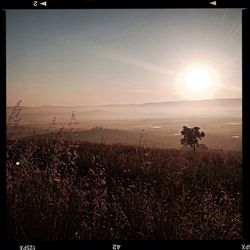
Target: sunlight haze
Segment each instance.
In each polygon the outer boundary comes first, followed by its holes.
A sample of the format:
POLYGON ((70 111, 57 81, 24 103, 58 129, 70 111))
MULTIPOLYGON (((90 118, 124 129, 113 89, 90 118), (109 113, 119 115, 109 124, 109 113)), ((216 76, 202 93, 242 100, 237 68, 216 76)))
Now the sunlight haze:
POLYGON ((7 105, 12 106, 21 98, 24 106, 58 105, 60 106, 122 104, 131 104, 200 99, 241 98, 242 93, 241 36, 241 10, 235 9, 181 9, 177 10, 169 9, 107 10, 109 9, 93 10, 7 10, 7 105))

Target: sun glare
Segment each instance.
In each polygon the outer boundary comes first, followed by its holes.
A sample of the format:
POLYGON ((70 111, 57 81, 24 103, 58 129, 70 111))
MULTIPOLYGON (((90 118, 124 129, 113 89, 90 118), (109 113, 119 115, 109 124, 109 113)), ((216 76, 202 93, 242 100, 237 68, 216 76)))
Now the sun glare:
POLYGON ((218 85, 218 80, 214 70, 204 65, 193 65, 189 67, 188 67, 181 72, 178 85, 179 94, 185 97, 185 99, 200 99, 211 98, 213 95, 218 85))
POLYGON ((212 78, 210 72, 206 70, 201 68, 196 68, 198 69, 193 69, 187 72, 184 76, 184 84, 186 84, 187 88, 188 88, 192 91, 199 92, 205 91, 210 87, 212 82, 212 78))

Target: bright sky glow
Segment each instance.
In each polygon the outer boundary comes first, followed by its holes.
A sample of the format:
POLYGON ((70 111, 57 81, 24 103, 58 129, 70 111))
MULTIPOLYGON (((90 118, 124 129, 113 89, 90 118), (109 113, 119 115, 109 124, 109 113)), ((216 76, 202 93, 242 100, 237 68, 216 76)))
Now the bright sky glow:
POLYGON ((242 14, 240 9, 146 9, 110 10, 106 9, 98 10, 90 10, 7 10, 7 105, 14 105, 19 99, 23 100, 22 104, 26 106, 57 105, 69 106, 82 105, 122 104, 214 98, 241 98, 242 91, 241 18, 242 14))
POLYGON ((212 80, 212 78, 210 74, 207 70, 197 68, 190 71, 185 75, 185 83, 190 90, 196 92, 201 92, 205 91, 210 87, 212 80))

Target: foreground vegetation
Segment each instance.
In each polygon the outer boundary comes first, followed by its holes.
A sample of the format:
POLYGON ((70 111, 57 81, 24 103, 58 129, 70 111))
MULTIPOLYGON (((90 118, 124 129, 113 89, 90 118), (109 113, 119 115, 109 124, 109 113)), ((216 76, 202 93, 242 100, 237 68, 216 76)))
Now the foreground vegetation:
POLYGON ((242 159, 240 152, 226 151, 210 151, 192 153, 188 151, 155 149, 121 145, 109 145, 83 142, 79 143, 71 139, 66 140, 60 137, 56 138, 8 142, 7 153, 7 210, 8 238, 13 240, 37 240, 120 239, 242 239, 242 177, 241 173, 242 159))

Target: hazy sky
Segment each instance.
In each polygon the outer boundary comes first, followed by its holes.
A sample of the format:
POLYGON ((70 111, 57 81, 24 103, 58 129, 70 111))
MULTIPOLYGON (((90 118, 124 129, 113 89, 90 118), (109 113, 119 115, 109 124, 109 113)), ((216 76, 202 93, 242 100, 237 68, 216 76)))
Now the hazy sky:
POLYGON ((173 10, 167 9, 115 10, 106 10, 7 10, 7 105, 13 105, 21 98, 24 106, 57 105, 83 105, 121 103, 136 103, 170 101, 176 100, 237 97, 241 97, 242 72, 241 57, 241 19, 242 13, 240 9, 185 9, 173 10), (197 96, 182 87, 183 76, 191 69, 195 69, 196 65, 201 65, 207 68, 213 80, 213 87, 197 96))

